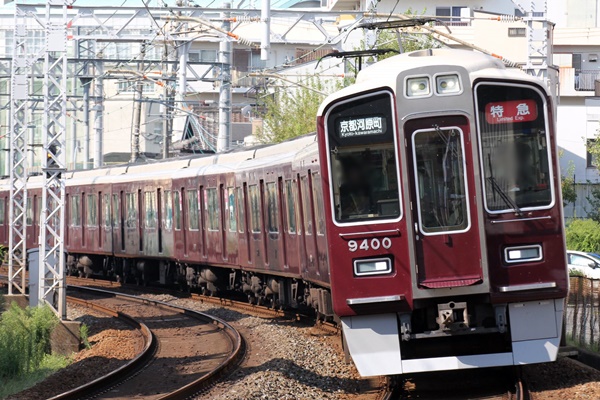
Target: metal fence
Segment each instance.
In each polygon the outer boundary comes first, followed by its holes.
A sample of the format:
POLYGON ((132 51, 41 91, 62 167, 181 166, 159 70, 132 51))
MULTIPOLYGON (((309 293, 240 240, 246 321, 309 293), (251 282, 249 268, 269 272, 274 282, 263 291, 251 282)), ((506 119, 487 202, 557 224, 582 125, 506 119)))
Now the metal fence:
POLYGON ((567 339, 576 345, 592 349, 597 351, 600 340, 600 280, 581 277, 570 277, 570 287, 565 316, 567 339))

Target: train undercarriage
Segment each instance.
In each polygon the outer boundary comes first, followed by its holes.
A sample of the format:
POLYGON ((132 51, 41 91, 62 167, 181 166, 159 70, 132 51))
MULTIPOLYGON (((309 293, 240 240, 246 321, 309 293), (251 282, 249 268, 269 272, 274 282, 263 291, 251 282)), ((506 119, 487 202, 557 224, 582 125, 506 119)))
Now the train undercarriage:
POLYGON ((175 286, 182 290, 193 291, 206 295, 222 295, 232 293, 246 297, 249 303, 283 309, 313 309, 319 319, 330 320, 334 317, 330 290, 300 279, 292 278, 240 270, 229 267, 221 267, 198 265, 162 260, 124 258, 101 255, 70 254, 67 258, 67 274, 88 278, 96 276, 125 283, 133 283, 139 285, 147 285, 156 284, 166 286, 175 286))

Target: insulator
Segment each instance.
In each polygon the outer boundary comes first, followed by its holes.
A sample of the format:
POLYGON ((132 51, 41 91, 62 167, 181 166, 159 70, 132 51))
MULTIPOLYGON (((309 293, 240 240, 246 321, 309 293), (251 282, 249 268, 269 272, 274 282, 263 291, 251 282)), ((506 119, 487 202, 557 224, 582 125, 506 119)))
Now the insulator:
POLYGON ((253 42, 245 38, 241 37, 240 36, 237 40, 239 41, 237 42, 246 46, 252 46, 254 45, 253 42))
POLYGON ((522 19, 519 17, 517 17, 513 15, 501 15, 497 17, 497 21, 498 20, 502 22, 515 22, 522 19))
POLYGON ((260 17, 241 16, 236 16, 238 17, 235 17, 236 22, 260 22, 260 17))

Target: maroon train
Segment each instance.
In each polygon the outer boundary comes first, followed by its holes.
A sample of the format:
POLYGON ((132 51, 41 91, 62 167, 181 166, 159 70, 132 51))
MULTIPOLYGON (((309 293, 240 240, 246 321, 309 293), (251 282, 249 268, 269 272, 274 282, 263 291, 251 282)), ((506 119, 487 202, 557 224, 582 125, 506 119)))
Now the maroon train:
MULTIPOLYGON (((322 316, 340 318, 344 341, 360 373, 366 376, 535 363, 555 360, 560 339, 567 275, 560 190, 551 98, 539 80, 505 68, 498 60, 477 53, 455 50, 427 50, 393 57, 361 71, 355 84, 327 98, 317 116, 317 133, 283 143, 220 154, 68 173, 66 206, 68 270, 85 274, 102 273, 140 282, 181 283, 207 291, 235 290, 246 293, 251 300, 289 307, 311 306, 322 316)), ((29 187, 27 247, 37 247, 41 191, 38 178, 32 176, 29 187)), ((7 243, 7 190, 0 192, 0 242, 7 243)))

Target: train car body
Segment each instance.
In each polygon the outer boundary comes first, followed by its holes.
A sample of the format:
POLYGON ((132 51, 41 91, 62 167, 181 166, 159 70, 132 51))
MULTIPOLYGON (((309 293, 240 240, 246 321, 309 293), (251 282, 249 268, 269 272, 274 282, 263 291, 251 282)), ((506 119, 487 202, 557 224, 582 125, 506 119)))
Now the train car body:
POLYGON ((320 154, 327 183, 324 188, 330 252, 336 252, 330 269, 334 311, 342 319, 345 342, 362 376, 535 363, 555 360, 560 342, 564 299, 567 292, 561 199, 551 100, 541 82, 518 71, 506 70, 499 60, 472 52, 444 50, 427 50, 394 57, 378 63, 360 73, 356 84, 331 95, 321 108, 318 125, 320 154))
MULTIPOLYGON (((311 307, 323 318, 337 318, 342 325, 344 344, 362 375, 391 375, 426 371, 524 364, 554 360, 557 355, 567 283, 563 221, 551 100, 541 82, 520 72, 507 70, 498 60, 471 52, 451 50, 431 50, 395 56, 359 72, 357 83, 325 99, 317 118, 317 132, 279 144, 216 154, 66 173, 66 241, 68 271, 85 275, 99 274, 142 283, 179 284, 205 292, 237 291, 245 293, 250 301, 288 307, 311 307)), ((28 188, 27 247, 38 247, 41 177, 33 177, 28 188)), ((8 243, 8 183, 4 181, 0 191, 0 242, 8 243)))

